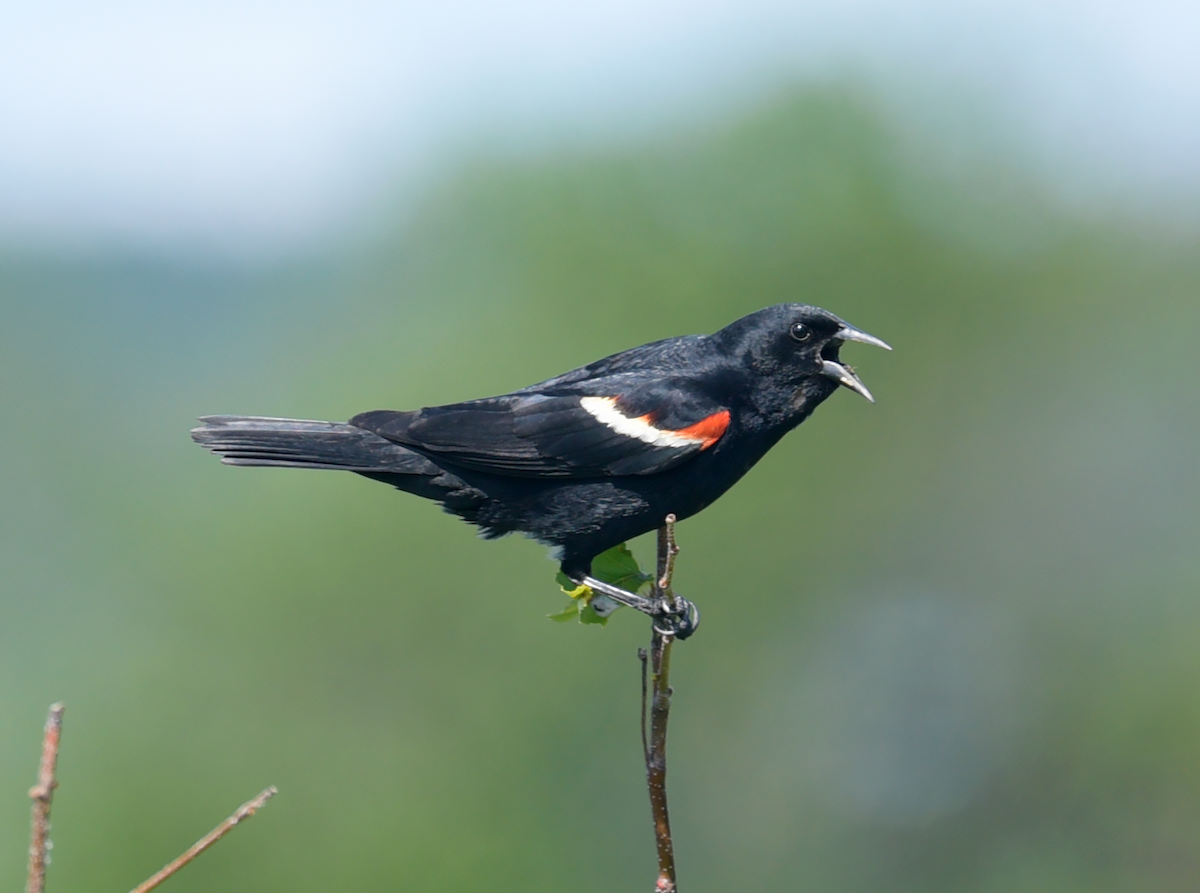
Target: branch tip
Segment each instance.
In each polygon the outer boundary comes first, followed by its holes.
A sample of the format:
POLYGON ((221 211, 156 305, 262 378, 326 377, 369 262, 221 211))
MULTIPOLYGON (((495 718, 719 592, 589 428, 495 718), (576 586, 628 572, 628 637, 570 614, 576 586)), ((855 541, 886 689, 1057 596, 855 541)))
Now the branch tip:
POLYGON ((49 838, 49 819, 53 794, 58 785, 55 774, 65 706, 60 702, 55 702, 50 708, 44 729, 43 744, 37 782, 28 793, 33 801, 31 821, 31 834, 27 878, 26 893, 44 893, 47 852, 51 846, 49 838))
POLYGON ((231 816, 221 823, 180 856, 134 889, 131 893, 148 893, 177 872, 218 841, 242 821, 254 815, 277 791, 276 786, 270 786, 255 797, 240 806, 231 816))

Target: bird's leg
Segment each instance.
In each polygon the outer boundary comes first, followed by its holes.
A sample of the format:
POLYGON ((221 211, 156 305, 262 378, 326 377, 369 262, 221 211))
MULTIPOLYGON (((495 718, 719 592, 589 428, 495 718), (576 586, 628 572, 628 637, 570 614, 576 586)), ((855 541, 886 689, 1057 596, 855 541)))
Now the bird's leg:
POLYGON ((674 609, 662 599, 649 599, 597 579, 588 575, 583 575, 573 580, 578 584, 589 587, 594 592, 621 604, 656 618, 656 626, 663 635, 669 633, 682 640, 690 636, 699 625, 699 613, 694 604, 676 594, 674 609))
POLYGON ((574 582, 588 587, 596 593, 606 596, 622 605, 633 608, 644 613, 651 614, 659 613, 659 607, 656 600, 648 599, 621 588, 584 574, 574 582))

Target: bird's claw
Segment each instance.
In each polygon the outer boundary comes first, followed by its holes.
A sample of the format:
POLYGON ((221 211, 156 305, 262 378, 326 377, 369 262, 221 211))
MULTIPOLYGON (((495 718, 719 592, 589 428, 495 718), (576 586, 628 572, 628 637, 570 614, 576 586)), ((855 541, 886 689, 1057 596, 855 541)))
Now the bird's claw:
POLYGON ((573 581, 588 587, 595 593, 605 596, 622 605, 633 608, 654 618, 655 629, 662 635, 672 635, 680 640, 685 639, 694 633, 699 623, 699 612, 695 605, 682 597, 675 596, 673 605, 664 599, 646 598, 590 576, 573 581))
POLYGON ((662 635, 672 635, 679 640, 683 640, 691 636, 698 627, 700 619, 699 612, 695 604, 681 597, 676 596, 674 609, 666 606, 655 620, 654 629, 662 635))

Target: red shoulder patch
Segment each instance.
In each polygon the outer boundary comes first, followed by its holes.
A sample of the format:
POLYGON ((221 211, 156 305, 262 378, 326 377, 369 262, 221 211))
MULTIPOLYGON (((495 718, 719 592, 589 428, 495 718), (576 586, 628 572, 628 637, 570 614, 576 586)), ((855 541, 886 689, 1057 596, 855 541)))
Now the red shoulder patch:
POLYGON ((727 429, 731 420, 729 411, 723 409, 688 427, 675 432, 677 435, 700 441, 702 450, 710 447, 717 442, 727 429))

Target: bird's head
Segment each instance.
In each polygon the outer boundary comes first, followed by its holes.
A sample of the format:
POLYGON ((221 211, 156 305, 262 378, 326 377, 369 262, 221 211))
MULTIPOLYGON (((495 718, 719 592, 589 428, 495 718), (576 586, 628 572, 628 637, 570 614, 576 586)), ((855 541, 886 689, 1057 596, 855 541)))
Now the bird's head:
POLYGON ((851 341, 869 344, 891 350, 885 342, 852 326, 833 314, 820 308, 797 304, 779 304, 742 318, 714 335, 723 348, 746 358, 757 375, 775 387, 784 387, 792 391, 794 405, 808 404, 810 408, 831 394, 839 386, 844 386, 873 402, 874 398, 850 366, 841 361, 839 351, 845 342, 851 341))

